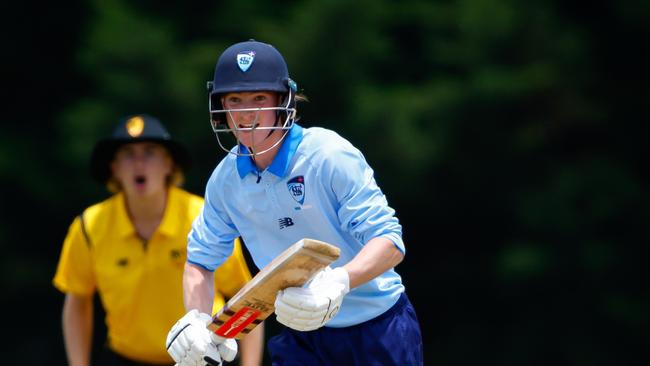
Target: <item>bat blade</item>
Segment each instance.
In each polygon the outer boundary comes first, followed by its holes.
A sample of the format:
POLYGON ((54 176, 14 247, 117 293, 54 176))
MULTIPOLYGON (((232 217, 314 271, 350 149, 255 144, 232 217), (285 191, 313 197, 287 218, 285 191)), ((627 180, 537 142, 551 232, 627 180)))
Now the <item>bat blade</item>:
POLYGON ((340 249, 330 244, 317 240, 305 238, 297 242, 280 254, 243 287, 226 304, 214 317, 208 328, 221 337, 241 339, 265 319, 274 312, 274 305, 277 292, 288 287, 300 287, 310 279, 316 273, 338 259, 340 253, 340 249))

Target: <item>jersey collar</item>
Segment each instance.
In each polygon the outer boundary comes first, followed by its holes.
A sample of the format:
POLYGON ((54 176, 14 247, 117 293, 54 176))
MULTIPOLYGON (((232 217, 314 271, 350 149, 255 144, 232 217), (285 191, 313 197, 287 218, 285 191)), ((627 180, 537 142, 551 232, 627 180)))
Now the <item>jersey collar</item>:
MULTIPOLYGON (((162 220, 156 231, 168 236, 175 236, 179 229, 179 221, 175 216, 180 209, 179 204, 179 188, 173 186, 169 187, 166 205, 162 220)), ((126 199, 123 192, 119 192, 116 196, 119 207, 117 211, 117 218, 118 222, 115 226, 115 230, 118 230, 118 235, 125 237, 133 235, 137 235, 137 233, 133 223, 129 217, 126 205, 126 199)))
POLYGON ((126 203, 126 198, 123 192, 121 191, 115 195, 115 201, 118 206, 118 210, 115 210, 116 216, 116 222, 114 226, 114 229, 119 237, 125 237, 136 234, 135 228, 128 215, 126 203))
POLYGON ((157 231, 164 235, 171 236, 177 235, 181 228, 179 226, 181 220, 178 219, 178 213, 181 212, 180 201, 180 194, 179 196, 180 189, 174 186, 170 186, 168 190, 167 201, 163 217, 157 231))
MULTIPOLYGON (((303 128, 294 122, 292 129, 290 129, 281 146, 268 169, 268 171, 279 177, 284 176, 288 167, 289 163, 294 155, 303 136, 303 128)), ((242 179, 249 173, 257 174, 258 171, 251 157, 247 156, 237 156, 237 168, 239 175, 242 179)), ((249 153, 246 147, 242 146, 242 151, 245 153, 249 153)))

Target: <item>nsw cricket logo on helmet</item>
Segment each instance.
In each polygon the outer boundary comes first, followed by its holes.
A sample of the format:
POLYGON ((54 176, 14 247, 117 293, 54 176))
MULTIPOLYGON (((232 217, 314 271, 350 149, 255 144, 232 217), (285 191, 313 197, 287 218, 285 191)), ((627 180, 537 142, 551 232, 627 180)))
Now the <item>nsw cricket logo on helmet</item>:
POLYGON ((249 69, 253 62, 255 58, 255 52, 253 51, 247 51, 249 52, 244 52, 237 54, 237 63, 241 71, 245 72, 249 69))
MULTIPOLYGON (((236 133, 255 129, 276 130, 284 130, 286 134, 296 120, 295 98, 297 90, 297 85, 289 76, 287 65, 282 55, 272 45, 252 40, 232 45, 223 52, 219 58, 215 67, 213 80, 208 81, 209 107, 211 124, 221 147, 225 151, 232 152, 221 144, 220 133, 236 133), (228 113, 248 111, 249 109, 225 110, 221 102, 221 98, 224 94, 234 92, 253 92, 255 91, 265 91, 276 92, 280 94, 280 102, 277 107, 250 109, 252 111, 269 110, 275 110, 277 117, 275 125, 271 127, 262 127, 242 128, 235 126, 231 129, 226 122, 228 113)), ((238 153, 238 155, 253 155, 238 153)))

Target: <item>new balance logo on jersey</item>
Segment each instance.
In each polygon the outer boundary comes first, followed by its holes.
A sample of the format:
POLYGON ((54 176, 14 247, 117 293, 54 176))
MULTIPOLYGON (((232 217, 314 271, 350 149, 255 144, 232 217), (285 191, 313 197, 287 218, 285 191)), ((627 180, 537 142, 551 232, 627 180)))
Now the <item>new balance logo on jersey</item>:
POLYGON ((289 226, 293 226, 294 224, 293 220, 289 217, 285 217, 285 218, 278 219, 280 229, 282 229, 289 226))

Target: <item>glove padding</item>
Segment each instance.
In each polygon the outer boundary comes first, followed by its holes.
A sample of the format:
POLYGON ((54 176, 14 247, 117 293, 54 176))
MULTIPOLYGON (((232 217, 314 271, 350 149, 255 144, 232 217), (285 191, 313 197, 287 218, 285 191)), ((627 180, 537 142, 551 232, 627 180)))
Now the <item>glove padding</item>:
POLYGON ((339 267, 332 269, 328 266, 317 274, 310 282, 303 287, 292 287, 279 291, 275 303, 276 320, 290 328, 301 331, 310 331, 320 328, 332 319, 339 310, 344 296, 349 292, 349 275, 346 269, 339 267))
POLYGON ((211 365, 216 366, 221 365, 221 360, 232 361, 235 357, 237 353, 237 342, 233 339, 226 339, 218 336, 209 330, 207 326, 211 321, 211 317, 207 314, 198 312, 198 310, 193 309, 176 322, 168 334, 166 342, 167 351, 179 366, 200 366, 211 365))

